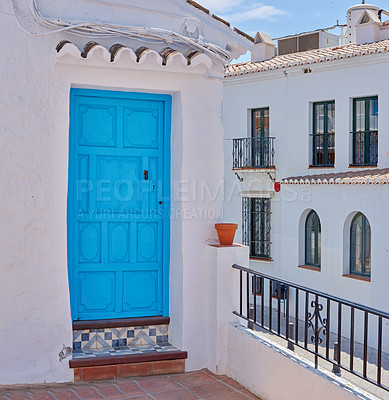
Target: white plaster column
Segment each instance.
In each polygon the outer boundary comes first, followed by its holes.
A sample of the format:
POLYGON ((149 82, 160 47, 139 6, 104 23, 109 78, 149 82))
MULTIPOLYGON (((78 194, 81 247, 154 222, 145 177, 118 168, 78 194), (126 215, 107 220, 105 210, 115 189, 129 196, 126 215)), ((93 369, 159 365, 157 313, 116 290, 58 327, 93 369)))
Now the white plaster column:
POLYGON ((237 264, 247 267, 249 264, 249 252, 248 247, 236 244, 231 246, 207 245, 207 280, 208 284, 207 333, 207 368, 211 371, 218 374, 224 374, 226 370, 227 338, 227 328, 230 322, 238 322, 239 318, 232 313, 239 309, 239 271, 232 268, 232 264, 237 264))

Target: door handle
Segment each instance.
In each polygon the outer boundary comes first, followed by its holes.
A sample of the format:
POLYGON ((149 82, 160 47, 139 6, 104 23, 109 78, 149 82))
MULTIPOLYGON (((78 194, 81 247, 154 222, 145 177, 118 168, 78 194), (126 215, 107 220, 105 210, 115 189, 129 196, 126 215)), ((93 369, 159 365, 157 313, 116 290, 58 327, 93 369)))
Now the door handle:
POLYGON ((148 170, 144 170, 144 179, 147 180, 148 180, 148 170))

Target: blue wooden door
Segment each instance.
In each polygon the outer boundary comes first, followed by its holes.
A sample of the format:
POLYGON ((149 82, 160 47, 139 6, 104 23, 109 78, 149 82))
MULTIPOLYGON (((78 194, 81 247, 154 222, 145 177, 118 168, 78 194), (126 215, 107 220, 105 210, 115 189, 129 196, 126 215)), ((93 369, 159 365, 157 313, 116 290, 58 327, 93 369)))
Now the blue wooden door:
POLYGON ((68 232, 68 258, 71 304, 73 320, 120 318, 162 315, 168 316, 168 290, 170 237, 169 233, 170 153, 170 128, 171 96, 162 95, 79 89, 71 89, 71 103, 69 153, 68 232))

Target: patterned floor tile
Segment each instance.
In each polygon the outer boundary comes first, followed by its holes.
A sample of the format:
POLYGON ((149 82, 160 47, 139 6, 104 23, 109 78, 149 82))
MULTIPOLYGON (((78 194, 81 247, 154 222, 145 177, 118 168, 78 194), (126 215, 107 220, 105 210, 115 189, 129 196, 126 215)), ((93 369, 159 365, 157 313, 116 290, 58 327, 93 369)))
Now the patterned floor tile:
POLYGON ((169 325, 153 325, 149 326, 125 327, 79 330, 73 332, 73 350, 88 349, 93 349, 113 347, 139 345, 167 344, 169 340, 168 332, 169 330, 169 325))

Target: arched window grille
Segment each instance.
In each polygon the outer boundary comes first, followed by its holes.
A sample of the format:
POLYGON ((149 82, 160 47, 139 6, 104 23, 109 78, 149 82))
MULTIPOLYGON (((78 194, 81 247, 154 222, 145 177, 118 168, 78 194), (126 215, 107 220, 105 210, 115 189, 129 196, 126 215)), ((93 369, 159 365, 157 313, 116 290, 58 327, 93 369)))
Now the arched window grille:
POLYGON ((320 268, 321 264, 321 227, 320 220, 317 214, 314 210, 311 210, 307 216, 305 226, 305 264, 311 266, 320 268))
POLYGON ((369 222, 365 215, 361 213, 357 213, 352 220, 350 230, 350 273, 352 274, 370 277, 371 273, 371 266, 370 262, 371 256, 371 230, 369 222))

